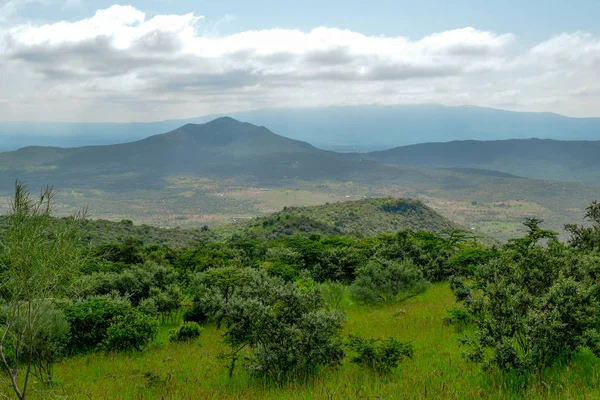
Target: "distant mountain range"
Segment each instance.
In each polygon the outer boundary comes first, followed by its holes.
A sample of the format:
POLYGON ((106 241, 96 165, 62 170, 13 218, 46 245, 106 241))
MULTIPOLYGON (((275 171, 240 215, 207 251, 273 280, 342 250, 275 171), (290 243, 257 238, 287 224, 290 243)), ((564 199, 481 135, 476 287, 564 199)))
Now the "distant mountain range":
MULTIPOLYGON (((260 126, 266 126, 285 137, 308 142, 320 148, 341 151, 356 151, 361 152, 387 149, 398 146, 429 142, 444 142, 458 140, 493 140, 539 138, 561 140, 600 140, 600 118, 572 118, 550 113, 535 113, 515 112, 469 106, 453 107, 437 105, 405 105, 385 106, 363 105, 355 106, 304 108, 277 108, 228 113, 231 117, 260 126)), ((188 123, 206 123, 222 115, 209 115, 196 118, 146 123, 56 123, 0 122, 0 150, 11 150, 30 145, 39 145, 65 147, 121 143, 143 139, 151 135, 170 131, 188 123)))
POLYGON ((523 176, 559 178, 598 183, 599 169, 595 142, 561 142, 533 140, 489 142, 458 142, 402 147, 383 152, 343 153, 319 149, 305 142, 280 136, 266 128, 226 117, 222 117, 204 124, 187 124, 171 131, 130 143, 70 148, 34 146, 0 154, 0 195, 8 195, 15 180, 25 181, 32 189, 48 183, 64 191, 64 212, 90 203, 96 214, 112 218, 149 218, 153 215, 169 215, 173 225, 181 218, 199 222, 236 215, 245 217, 262 214, 265 207, 271 210, 285 199, 298 198, 292 205, 313 204, 338 199, 390 196, 418 198, 455 222, 504 238, 515 232, 524 216, 534 215, 547 220, 551 228, 558 230, 565 224, 581 217, 582 211, 590 201, 600 198, 600 184, 532 180, 523 176), (261 193, 258 188, 271 188, 271 196, 261 196, 247 191, 261 193))
POLYGON ((139 141, 121 144, 67 148, 32 146, 10 152, 0 153, 0 179, 0 188, 4 188, 16 179, 22 179, 37 185, 49 182, 61 187, 79 186, 128 190, 136 187, 143 188, 152 187, 161 177, 179 174, 244 178, 254 181, 279 181, 287 179, 348 179, 357 171, 363 172, 379 168, 379 163, 357 160, 344 154, 318 149, 307 143, 280 136, 263 127, 241 122, 228 117, 222 117, 205 124, 188 124, 167 133, 155 135, 139 141))
POLYGON ((565 141, 532 139, 514 140, 499 141, 455 141, 443 143, 428 143, 398 147, 389 150, 360 154, 356 157, 387 163, 433 168, 472 168, 493 170, 529 178, 555 180, 590 182, 600 183, 600 141, 565 141))

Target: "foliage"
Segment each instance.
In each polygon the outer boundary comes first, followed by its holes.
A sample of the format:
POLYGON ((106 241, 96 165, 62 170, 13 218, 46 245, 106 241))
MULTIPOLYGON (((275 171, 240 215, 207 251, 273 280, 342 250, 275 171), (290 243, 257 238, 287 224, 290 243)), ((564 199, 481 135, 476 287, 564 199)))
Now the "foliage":
POLYGON ((565 228, 571 235, 569 243, 572 247, 584 250, 600 250, 600 202, 594 200, 586 209, 585 219, 591 223, 591 226, 582 226, 571 224, 566 225, 565 228))
POLYGON ((472 293, 465 299, 465 308, 475 322, 475 335, 465 342, 471 347, 467 358, 480 363, 486 368, 496 367, 502 370, 513 370, 520 374, 530 371, 539 371, 574 354, 580 346, 587 346, 595 355, 600 355, 600 336, 598 332, 598 310, 600 306, 600 293, 596 282, 597 260, 574 252, 556 241, 553 232, 543 230, 539 226, 541 221, 532 219, 525 222, 530 232, 524 238, 512 240, 504 249, 501 256, 476 271, 472 293), (539 245, 540 240, 547 240, 546 246, 539 245))
POLYGON ((168 266, 160 265, 154 262, 149 261, 141 265, 132 266, 119 273, 107 273, 101 272, 82 277, 86 290, 81 292, 88 292, 88 295, 105 295, 116 293, 123 297, 127 297, 135 307, 143 300, 154 296, 159 296, 158 292, 170 290, 172 295, 177 295, 173 292, 176 291, 175 287, 178 280, 178 274, 172 266, 168 266))
POLYGON ((109 328, 115 319, 129 314, 134 310, 128 301, 122 299, 106 297, 95 297, 87 300, 78 302, 73 305, 66 308, 65 313, 67 319, 70 324, 71 328, 70 342, 69 347, 71 352, 79 352, 93 350, 105 340, 109 328))
POLYGON ((108 351, 140 351, 147 347, 150 342, 155 339, 158 334, 159 322, 153 317, 136 311, 121 315, 115 317, 106 332, 106 337, 101 346, 108 351))
POLYGON ((291 374, 311 374, 318 366, 338 364, 344 355, 339 338, 339 334, 344 318, 342 314, 336 311, 324 311, 322 299, 317 291, 300 292, 295 285, 284 283, 280 278, 271 277, 261 270, 249 270, 245 273, 250 279, 242 286, 237 286, 226 300, 221 291, 215 290, 208 294, 205 300, 211 315, 218 324, 226 327, 225 341, 233 350, 227 357, 231 360, 230 375, 243 348, 250 348, 252 355, 249 360, 248 368, 252 374, 280 380, 291 374))
MULTIPOLYGON (((39 198, 34 200, 25 186, 17 182, 11 202, 11 213, 6 219, 6 226, 0 242, 0 282, 2 296, 6 303, 2 336, 0 340, 0 356, 4 368, 10 379, 10 385, 18 399, 25 399, 32 368, 37 369, 35 347, 48 339, 48 343, 60 339, 60 335, 56 335, 50 340, 49 335, 53 335, 53 325, 46 323, 46 316, 51 310, 47 305, 47 300, 65 294, 70 283, 75 275, 85 263, 84 254, 79 245, 80 237, 75 221, 85 218, 84 212, 60 225, 54 224, 51 215, 54 193, 50 188, 42 189, 39 198), (13 340, 14 365, 9 365, 3 346, 8 340, 13 340)), ((48 356, 45 360, 51 363, 53 357, 48 356)))
POLYGON ((193 340, 199 338, 203 330, 196 322, 186 322, 177 328, 170 331, 169 336, 169 342, 184 342, 193 340))
POLYGON ((318 290, 322 297, 325 305, 327 309, 340 309, 346 297, 347 290, 347 286, 344 285, 338 282, 333 282, 329 281, 323 283, 318 286, 318 290))
POLYGON ((208 315, 204 311, 204 309, 202 305, 199 301, 195 301, 191 309, 188 310, 184 313, 183 318, 184 322, 194 322, 199 324, 204 323, 208 321, 208 315))
MULTIPOLYGON (((25 331, 27 323, 25 317, 15 322, 15 330, 9 331, 4 345, 5 356, 11 368, 15 368, 18 364, 17 357, 21 357, 19 361, 31 360, 32 373, 45 385, 51 385, 53 378, 53 369, 54 363, 64 358, 69 335, 69 325, 66 320, 63 312, 54 308, 52 304, 46 302, 43 306, 43 311, 39 319, 36 320, 36 325, 31 328, 38 332, 34 337, 34 341, 32 346, 24 349, 21 354, 17 354, 17 349, 19 338, 12 332, 17 331, 25 331)), ((8 310, 4 308, 0 318, 3 322, 7 315, 8 310)), ((28 335, 29 331, 24 333, 28 335)))
POLYGON ((376 304, 397 302, 416 295, 425 291, 429 284, 423 277, 422 273, 414 264, 410 259, 398 261, 393 261, 382 259, 374 259, 358 269, 356 278, 351 287, 351 294, 353 299, 359 302, 372 305, 376 304))
POLYGON ((447 279, 452 276, 457 272, 452 266, 448 264, 448 260, 457 253, 457 244, 461 242, 456 242, 454 238, 447 238, 428 232, 424 232, 400 231, 394 235, 390 235, 382 237, 382 244, 376 253, 376 257, 392 260, 410 259, 417 266, 422 270, 425 278, 433 282, 447 279))
POLYGON ((405 358, 412 358, 414 353, 413 346, 409 343, 402 343, 391 337, 387 339, 369 339, 361 337, 357 335, 351 335, 346 345, 349 348, 355 353, 350 360, 379 374, 387 374, 393 369, 398 367, 399 363, 405 358))

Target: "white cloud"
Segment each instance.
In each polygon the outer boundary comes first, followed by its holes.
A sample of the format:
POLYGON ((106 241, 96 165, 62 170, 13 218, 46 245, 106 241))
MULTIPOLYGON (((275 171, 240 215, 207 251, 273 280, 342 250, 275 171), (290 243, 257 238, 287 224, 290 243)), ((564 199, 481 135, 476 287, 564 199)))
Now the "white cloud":
POLYGON ((0 119, 33 119, 144 120, 192 116, 204 113, 262 107, 373 103, 385 104, 435 102, 447 104, 471 104, 529 110, 548 110, 579 115, 597 112, 600 96, 588 83, 596 77, 600 55, 600 39, 585 33, 560 34, 530 49, 520 50, 514 34, 483 31, 470 27, 431 34, 422 38, 370 36, 344 29, 319 27, 309 31, 278 29, 250 31, 224 36, 211 24, 194 14, 149 16, 134 7, 114 5, 80 21, 65 21, 42 25, 22 24, 0 30, 0 77, 3 88, 0 101, 8 102, 18 98, 9 109, 0 110, 0 119), (574 86, 587 94, 583 96, 574 90, 574 86))

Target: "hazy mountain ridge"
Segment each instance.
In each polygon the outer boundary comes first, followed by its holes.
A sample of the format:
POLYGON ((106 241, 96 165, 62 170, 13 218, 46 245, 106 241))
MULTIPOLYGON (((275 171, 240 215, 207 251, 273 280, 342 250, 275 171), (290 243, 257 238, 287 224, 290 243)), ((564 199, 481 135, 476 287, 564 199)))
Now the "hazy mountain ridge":
POLYGON ((474 168, 499 171, 510 174, 537 179, 560 180, 600 183, 600 141, 561 141, 545 139, 512 139, 503 141, 455 141, 443 143, 427 143, 398 147, 389 150, 357 155, 357 157, 366 158, 381 162, 433 168, 474 168))
POLYGON ((480 166, 441 166, 437 168, 386 163, 372 159, 370 155, 339 153, 318 149, 309 144, 277 135, 266 128, 228 118, 220 118, 205 124, 189 124, 167 133, 124 144, 67 148, 30 147, 7 153, 0 153, 0 195, 8 194, 15 180, 21 180, 33 188, 49 184, 64 191, 62 198, 63 215, 88 204, 98 218, 119 220, 124 218, 171 227, 180 226, 195 227, 266 214, 286 206, 314 204, 367 197, 410 197, 420 199, 448 218, 462 225, 504 238, 513 236, 525 216, 535 216, 546 220, 551 228, 559 231, 565 223, 573 221, 591 201, 600 197, 600 186, 583 183, 534 180, 480 166))
MULTIPOLYGON (((11 152, 0 153, 0 175, 9 178, 6 182, 12 182, 16 178, 36 183, 51 182, 58 186, 80 185, 95 178, 93 185, 100 187, 111 185, 112 177, 120 176, 128 181, 150 184, 158 178, 173 174, 197 174, 230 177, 246 176, 252 179, 263 180, 294 178, 336 178, 347 177, 359 170, 364 171, 377 166, 374 162, 361 162, 330 151, 320 150, 307 143, 280 136, 265 128, 241 122, 225 116, 204 124, 188 124, 169 132, 152 136, 135 142, 101 146, 89 146, 76 148, 28 147, 11 152)), ((128 186, 121 178, 120 186, 128 186)))
MULTIPOLYGON (((489 140, 537 137, 564 140, 597 140, 600 133, 600 118, 573 118, 551 113, 516 112, 470 106, 454 107, 424 104, 420 105, 397 105, 387 106, 367 105, 309 108, 275 108, 226 113, 231 117, 258 125, 266 126, 283 136, 311 143, 321 148, 346 151, 362 151, 381 150, 397 146, 427 142, 441 142, 472 139, 489 140)), ((0 122, 0 150, 10 150, 33 144, 64 147, 120 143, 142 139, 154 134, 170 131, 188 123, 204 123, 226 114, 213 114, 194 118, 144 123, 80 123, 0 122)))

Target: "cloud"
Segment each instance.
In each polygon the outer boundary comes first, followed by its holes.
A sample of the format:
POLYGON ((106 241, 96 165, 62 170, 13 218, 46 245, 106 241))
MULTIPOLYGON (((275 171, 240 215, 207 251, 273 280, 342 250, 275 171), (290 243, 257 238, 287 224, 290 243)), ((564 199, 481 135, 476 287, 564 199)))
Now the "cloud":
MULTIPOLYGON (((6 81, 0 99, 5 102, 18 97, 20 101, 8 111, 0 111, 0 119, 20 119, 34 111, 40 119, 143 120, 191 116, 207 113, 270 106, 294 106, 375 103, 382 104, 436 102, 447 104, 472 104, 538 111, 549 106, 554 111, 576 114, 596 112, 600 101, 593 90, 586 96, 573 92, 573 87, 588 88, 586 80, 594 79, 600 58, 600 39, 583 32, 559 34, 529 49, 521 49, 514 34, 484 31, 469 27, 431 34, 422 38, 371 36, 344 29, 320 27, 307 31, 288 29, 255 30, 220 36, 214 24, 195 14, 149 16, 134 7, 115 5, 79 21, 62 21, 46 24, 20 24, 0 29, 0 72, 6 81), (131 107, 115 107, 116 98, 121 104, 126 98, 131 107)), ((236 20, 228 17, 226 23, 232 24, 236 20)))

